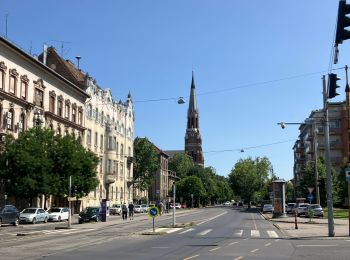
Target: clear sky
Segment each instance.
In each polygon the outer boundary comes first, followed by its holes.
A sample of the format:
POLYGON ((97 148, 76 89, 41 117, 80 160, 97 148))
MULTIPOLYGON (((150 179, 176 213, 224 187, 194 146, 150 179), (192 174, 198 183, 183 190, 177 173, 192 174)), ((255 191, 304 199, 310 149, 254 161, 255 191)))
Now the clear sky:
MULTIPOLYGON (((277 126, 277 122, 302 122, 312 110, 322 108, 322 75, 328 73, 337 15, 338 0, 295 0, 291 1, 271 0, 183 0, 169 1, 165 0, 133 1, 111 0, 107 1, 91 0, 30 1, 0 0, 0 34, 6 35, 6 13, 7 15, 7 38, 33 54, 40 54, 44 43, 54 46, 66 58, 75 62, 75 56, 81 55, 80 68, 96 79, 102 88, 111 88, 115 99, 125 100, 130 90, 135 102, 135 126, 136 136, 147 137, 162 150, 183 150, 192 70, 194 71, 200 118, 200 127, 206 166, 213 166, 218 174, 227 176, 239 158, 267 156, 272 162, 276 175, 287 180, 293 178, 293 145, 298 136, 298 126, 289 126, 283 130, 277 126), (185 97, 186 104, 178 105, 175 99, 180 96, 185 97), (167 99, 163 101, 142 101, 167 99), (231 150, 224 152, 209 152, 231 150)), ((344 67, 350 55, 350 40, 340 46, 339 63, 332 68, 344 67)), ((345 76, 343 70, 339 71, 342 86, 341 95, 336 100, 344 99, 345 76)))

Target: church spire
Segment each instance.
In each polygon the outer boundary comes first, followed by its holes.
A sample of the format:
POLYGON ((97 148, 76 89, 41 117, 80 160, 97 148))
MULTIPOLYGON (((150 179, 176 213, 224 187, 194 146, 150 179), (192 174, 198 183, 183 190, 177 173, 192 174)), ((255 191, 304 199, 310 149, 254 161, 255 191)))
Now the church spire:
POLYGON ((194 71, 192 71, 192 79, 191 86, 190 99, 189 104, 188 113, 194 112, 198 112, 196 96, 195 88, 194 75, 194 71))

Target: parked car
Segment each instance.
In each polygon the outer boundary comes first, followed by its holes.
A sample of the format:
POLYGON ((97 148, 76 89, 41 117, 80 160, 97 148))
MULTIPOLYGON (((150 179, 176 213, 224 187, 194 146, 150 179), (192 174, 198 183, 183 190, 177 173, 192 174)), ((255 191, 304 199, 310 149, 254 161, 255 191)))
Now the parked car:
POLYGON ((231 204, 231 202, 227 201, 222 204, 225 206, 230 206, 231 204))
POLYGON ((288 203, 286 207, 286 213, 288 214, 292 214, 294 209, 296 205, 296 203, 288 203))
POLYGON ((38 222, 42 222, 46 223, 48 221, 49 217, 49 213, 42 208, 36 208, 32 207, 34 208, 27 208, 20 212, 20 222, 23 223, 30 223, 35 224, 38 222))
POLYGON ((148 208, 147 204, 142 204, 141 206, 143 210, 143 212, 148 212, 148 208))
POLYGON ((299 216, 303 216, 304 214, 304 217, 308 209, 309 203, 299 203, 296 209, 297 215, 299 216))
POLYGON ((305 214, 306 217, 310 217, 312 215, 315 217, 324 217, 324 213, 322 207, 318 204, 310 204, 312 205, 308 205, 307 210, 305 214), (309 214, 312 212, 313 212, 313 214, 309 214))
POLYGON ((134 212, 137 213, 143 213, 143 209, 141 205, 134 205, 134 212))
POLYGON ((176 209, 180 209, 181 208, 181 204, 179 203, 175 203, 175 207, 176 209))
POLYGON ((79 216, 78 223, 81 224, 85 222, 95 221, 96 222, 100 221, 101 218, 100 213, 101 212, 100 207, 87 207, 81 212, 80 212, 79 216))
POLYGON ((187 208, 187 205, 185 203, 181 205, 181 208, 187 208))
POLYGON ((273 208, 272 204, 264 204, 262 210, 263 213, 272 213, 273 212, 273 208))
POLYGON ((0 226, 3 224, 11 224, 15 226, 17 226, 19 222, 20 214, 18 210, 15 206, 11 205, 5 205, 0 208, 0 226))
POLYGON ((115 214, 120 215, 121 213, 121 204, 113 204, 115 205, 111 205, 113 206, 109 208, 109 213, 112 215, 117 215, 115 214))
POLYGON ((51 221, 59 221, 68 220, 69 218, 69 208, 61 207, 54 207, 48 210, 49 216, 48 220, 51 221))

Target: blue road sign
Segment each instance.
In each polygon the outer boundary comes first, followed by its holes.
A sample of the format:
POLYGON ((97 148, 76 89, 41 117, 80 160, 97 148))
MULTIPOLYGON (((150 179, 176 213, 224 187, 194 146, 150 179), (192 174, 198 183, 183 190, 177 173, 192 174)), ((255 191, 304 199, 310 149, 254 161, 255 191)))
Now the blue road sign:
POLYGON ((313 199, 313 195, 311 194, 310 193, 307 197, 309 201, 310 205, 313 199))
POLYGON ((150 217, 154 217, 153 218, 158 216, 159 212, 158 213, 158 208, 156 207, 151 207, 150 209, 149 207, 149 212, 148 213, 150 217))

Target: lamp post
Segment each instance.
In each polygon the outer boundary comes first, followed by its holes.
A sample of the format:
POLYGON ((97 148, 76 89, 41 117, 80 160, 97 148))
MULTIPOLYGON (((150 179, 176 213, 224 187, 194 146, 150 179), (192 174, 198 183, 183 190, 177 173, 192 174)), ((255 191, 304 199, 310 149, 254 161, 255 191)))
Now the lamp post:
POLYGON ((316 203, 319 204, 320 204, 320 197, 318 181, 319 175, 318 176, 317 161, 317 137, 318 131, 316 125, 316 121, 313 119, 302 123, 289 123, 283 122, 277 123, 283 130, 286 126, 287 125, 298 125, 307 124, 312 125, 312 131, 314 136, 313 141, 314 158, 315 164, 315 185, 316 199, 316 203))
POLYGON ((127 127, 126 125, 127 123, 127 107, 125 107, 124 110, 125 114, 124 125, 124 147, 122 157, 123 155, 123 162, 124 182, 124 188, 123 192, 124 192, 123 196, 124 200, 124 205, 126 202, 125 203, 126 197, 126 174, 127 160, 126 162, 127 155, 126 157, 127 141, 126 131, 127 127))

